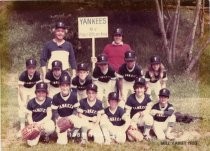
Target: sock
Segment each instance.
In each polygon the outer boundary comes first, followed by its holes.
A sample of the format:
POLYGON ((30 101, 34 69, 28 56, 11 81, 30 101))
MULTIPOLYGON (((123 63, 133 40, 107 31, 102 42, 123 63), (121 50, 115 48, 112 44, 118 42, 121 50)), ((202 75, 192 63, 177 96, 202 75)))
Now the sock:
POLYGON ((20 118, 20 130, 22 130, 25 126, 25 118, 20 118))
POLYGON ((144 128, 144 135, 149 135, 149 134, 151 127, 152 126, 145 125, 144 128))

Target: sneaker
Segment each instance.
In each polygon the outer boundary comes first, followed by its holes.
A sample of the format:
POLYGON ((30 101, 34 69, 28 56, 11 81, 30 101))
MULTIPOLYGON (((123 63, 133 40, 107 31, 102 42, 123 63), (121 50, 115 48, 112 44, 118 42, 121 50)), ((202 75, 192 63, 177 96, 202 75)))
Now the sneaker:
POLYGON ((152 137, 148 134, 149 135, 144 135, 144 139, 148 141, 152 140, 152 137))
POLYGON ((65 145, 69 142, 68 141, 67 139, 65 140, 64 140, 60 138, 60 140, 58 137, 57 142, 57 144, 64 145, 65 145))
POLYGON ((42 142, 47 143, 49 143, 50 140, 48 135, 44 135, 42 142))
POLYGON ((170 140, 174 140, 175 138, 175 136, 171 133, 166 133, 166 138, 170 140))
POLYGON ((85 139, 82 139, 80 143, 83 147, 84 146, 89 142, 85 139))
POLYGON ((21 138, 22 136, 21 130, 19 130, 16 134, 16 138, 21 138))
POLYGON ((112 143, 109 141, 105 140, 104 145, 110 145, 112 143))

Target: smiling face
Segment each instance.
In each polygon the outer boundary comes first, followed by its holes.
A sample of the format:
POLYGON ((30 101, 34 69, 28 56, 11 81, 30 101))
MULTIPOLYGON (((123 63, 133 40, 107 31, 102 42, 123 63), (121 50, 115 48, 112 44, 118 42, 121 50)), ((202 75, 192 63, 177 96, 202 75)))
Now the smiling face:
POLYGON ((87 90, 87 97, 89 101, 93 102, 96 98, 97 93, 95 91, 91 90, 87 90))
POLYGON ((65 96, 69 95, 70 91, 70 84, 64 83, 63 83, 60 85, 61 93, 64 97, 65 96))
POLYGON ((40 90, 36 91, 36 96, 37 100, 41 102, 45 100, 47 96, 47 93, 44 91, 38 91, 40 90))
POLYGON ((126 65, 128 69, 132 69, 135 65, 135 60, 129 60, 131 61, 126 61, 126 65))
POLYGON ((60 77, 61 75, 61 69, 59 68, 54 68, 53 71, 53 75, 56 77, 60 77))
POLYGON ((36 70, 36 67, 34 66, 29 66, 28 65, 27 70, 29 76, 33 76, 36 70))
POLYGON ((163 96, 159 96, 159 101, 161 106, 166 106, 168 103, 169 97, 163 96))
POLYGON ((141 97, 144 96, 145 90, 145 86, 140 85, 135 88, 135 93, 137 97, 141 97))
POLYGON ((114 41, 116 44, 120 44, 122 41, 122 35, 114 35, 114 41))
POLYGON ((116 109, 118 105, 118 101, 116 100, 111 100, 113 99, 109 100, 110 109, 112 110, 116 109))
POLYGON ((88 75, 90 73, 87 71, 81 70, 80 69, 77 73, 80 80, 84 81, 88 75))
POLYGON ((102 72, 106 71, 108 68, 108 64, 98 64, 98 66, 102 72))
POLYGON ((62 28, 57 28, 56 30, 55 28, 54 34, 56 39, 59 40, 63 40, 65 36, 66 32, 66 30, 62 28))
POLYGON ((158 71, 160 67, 160 64, 152 64, 151 66, 154 71, 158 71))

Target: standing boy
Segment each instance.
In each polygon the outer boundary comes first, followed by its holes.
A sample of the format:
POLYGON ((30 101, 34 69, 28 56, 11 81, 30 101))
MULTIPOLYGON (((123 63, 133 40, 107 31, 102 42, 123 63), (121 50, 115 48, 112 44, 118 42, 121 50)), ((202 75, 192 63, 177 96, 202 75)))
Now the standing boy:
POLYGON ((155 94, 155 99, 157 98, 160 90, 161 89, 166 87, 166 83, 168 79, 167 76, 166 71, 164 66, 161 62, 161 60, 159 56, 155 55, 150 58, 150 64, 147 71, 146 70, 145 76, 147 83, 147 87, 148 87, 147 92, 150 96, 153 90, 155 94))
POLYGON ((26 70, 20 74, 22 75, 19 76, 18 87, 18 101, 19 107, 18 112, 20 124, 20 131, 18 132, 17 137, 20 137, 21 135, 21 131, 25 126, 25 125, 26 107, 29 100, 35 97, 35 87, 36 83, 37 83, 41 81, 40 77, 40 73, 36 70, 36 60, 32 58, 26 60, 26 70))
POLYGON ((47 83, 49 83, 49 97, 53 98, 54 95, 60 92, 59 83, 62 72, 63 72, 62 67, 62 62, 57 60, 56 60, 52 62, 52 69, 47 72, 46 76, 44 81, 47 83))
POLYGON ((74 51, 71 43, 66 41, 64 38, 65 38, 65 34, 67 33, 66 25, 62 22, 57 22, 54 29, 53 28, 54 38, 46 43, 45 44, 41 52, 40 63, 42 68, 43 80, 45 77, 46 73, 46 69, 51 69, 51 65, 54 60, 58 60, 61 61, 63 66, 63 70, 69 70, 70 66, 68 65, 71 65, 72 72, 72 76, 74 77, 76 73, 76 63, 74 51), (48 61, 48 65, 47 67, 47 63, 48 61))
POLYGON ((101 54, 97 56, 97 65, 94 70, 93 73, 93 83, 97 85, 98 88, 98 92, 97 97, 103 102, 103 106, 106 107, 108 106, 107 97, 109 93, 115 91, 116 80, 115 71, 110 67, 108 63, 107 56, 103 54, 101 54))
POLYGON ((125 51, 124 57, 125 63, 121 65, 118 72, 119 82, 119 88, 122 99, 125 101, 129 95, 133 93, 134 90, 133 89, 134 82, 136 77, 142 77, 143 75, 143 71, 140 66, 136 63, 136 56, 134 51, 127 51, 126 53, 125 51))
POLYGON ((77 90, 77 93, 78 101, 87 97, 86 93, 86 89, 87 85, 91 84, 92 83, 92 79, 90 75, 89 77, 89 69, 88 64, 84 63, 80 63, 79 65, 78 63, 77 70, 77 75, 74 79, 73 77, 72 84, 72 88, 77 90))

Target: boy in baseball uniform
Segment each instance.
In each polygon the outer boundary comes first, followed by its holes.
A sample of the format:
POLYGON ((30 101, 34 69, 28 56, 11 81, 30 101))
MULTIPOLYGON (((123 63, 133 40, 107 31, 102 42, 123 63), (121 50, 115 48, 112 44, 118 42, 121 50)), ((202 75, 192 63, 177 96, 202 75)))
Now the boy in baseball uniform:
POLYGON ((109 145, 112 141, 112 140, 118 143, 125 143, 126 139, 126 132, 130 123, 130 118, 129 116, 125 114, 125 110, 122 108, 118 106, 119 98, 119 96, 117 92, 112 92, 108 94, 108 99, 110 106, 105 109, 104 108, 104 113, 101 119, 100 125, 104 136, 105 142, 105 144, 109 145))
POLYGON ((62 72, 65 72, 62 69, 62 62, 61 62, 57 60, 56 60, 52 62, 52 69, 47 72, 46 76, 44 81, 47 83, 48 83, 49 87, 49 94, 48 96, 52 98, 53 98, 54 95, 60 92, 60 90, 59 83, 62 72))
MULTIPOLYGON (((152 105, 152 102, 149 96, 145 93, 146 89, 146 82, 144 78, 138 77, 135 80, 134 85, 133 87, 135 92, 129 96, 126 102, 125 108, 127 113, 130 115, 131 121, 131 125, 130 123, 131 129, 137 130, 139 126, 144 126, 144 130, 143 134, 145 139, 151 139, 151 137, 149 133, 151 128, 153 124, 153 118, 150 114, 151 109, 152 105)), ((128 135, 130 135, 129 133, 128 131, 128 135)))
POLYGON ((151 95, 151 94, 153 90, 155 94, 154 99, 157 99, 160 89, 165 88, 167 80, 168 80, 166 71, 164 66, 161 62, 161 60, 159 56, 155 55, 150 58, 150 64, 148 68, 148 69, 145 74, 145 78, 147 82, 147 94, 151 95))
POLYGON ((134 82, 136 77, 142 77, 143 75, 143 71, 140 66, 136 63, 136 56, 134 51, 127 51, 126 53, 125 51, 124 57, 125 63, 121 65, 118 71, 118 75, 120 86, 119 88, 121 96, 124 101, 126 100, 128 96, 134 92, 133 87, 134 82))
POLYGON ((97 65, 94 70, 92 75, 93 83, 97 85, 98 89, 97 98, 102 101, 103 105, 103 107, 107 107, 109 105, 107 101, 108 99, 107 97, 109 93, 115 91, 116 80, 115 71, 109 66, 107 56, 103 54, 101 54, 97 56, 97 65))
POLYGON ((18 101, 19 107, 18 112, 20 124, 20 130, 17 134, 17 137, 20 137, 21 135, 21 131, 25 126, 26 107, 29 100, 35 97, 35 87, 36 83, 40 82, 41 81, 40 77, 40 73, 36 70, 36 64, 37 64, 35 59, 31 58, 26 60, 26 70, 20 74, 22 75, 19 76, 18 87, 18 101))
POLYGON ((52 114, 51 105, 52 99, 48 97, 47 96, 48 93, 47 88, 47 84, 43 82, 40 82, 36 84, 36 89, 35 91, 36 97, 30 100, 27 105, 27 113, 28 124, 36 124, 40 127, 41 131, 41 132, 35 139, 31 140, 27 140, 27 144, 30 146, 33 146, 38 144, 40 136, 43 135, 44 137, 44 142, 48 143, 49 141, 49 135, 53 133, 55 130, 55 125, 51 118, 52 118, 52 114))
POLYGON ((81 136, 82 140, 81 139, 81 144, 86 144, 88 141, 88 137, 92 137, 93 138, 95 143, 101 144, 104 143, 104 140, 102 132, 99 125, 100 119, 103 112, 102 102, 101 101, 97 99, 97 86, 94 84, 89 84, 87 87, 87 98, 80 100, 80 106, 78 110, 79 114, 79 116, 82 120, 81 136))
POLYGON ((170 92, 168 89, 164 88, 160 90, 159 95, 159 102, 153 105, 151 112, 152 117, 153 115, 154 122, 153 129, 157 137, 157 139, 161 140, 170 139, 174 139, 174 137, 171 132, 172 129, 175 123, 176 119, 175 115, 174 114, 174 109, 173 105, 169 103, 170 92))
POLYGON ((73 77, 72 84, 72 88, 77 90, 77 95, 79 102, 82 98, 83 99, 87 97, 86 93, 86 89, 87 85, 91 84, 92 83, 92 79, 90 75, 89 74, 89 68, 87 63, 79 63, 77 67, 77 75, 74 79, 73 77))
POLYGON ((79 103, 77 99, 77 94, 76 92, 71 90, 71 78, 67 72, 65 72, 61 75, 60 82, 60 86, 61 92, 54 95, 52 102, 53 116, 53 118, 56 124, 56 130, 58 138, 57 140, 57 144, 59 144, 64 145, 68 143, 68 138, 67 133, 68 135, 68 130, 61 132, 57 123, 59 119, 63 117, 67 117, 74 125, 74 127, 78 128, 82 127, 80 126, 81 122, 80 120, 76 115, 76 111, 79 106, 79 103))

